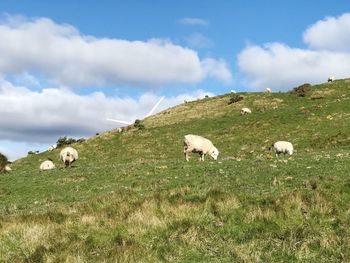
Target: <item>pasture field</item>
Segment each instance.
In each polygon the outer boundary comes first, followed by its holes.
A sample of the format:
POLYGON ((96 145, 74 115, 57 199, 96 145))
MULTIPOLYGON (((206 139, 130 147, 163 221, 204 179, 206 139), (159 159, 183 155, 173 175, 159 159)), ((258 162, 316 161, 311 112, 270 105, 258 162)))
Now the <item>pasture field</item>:
POLYGON ((79 151, 79 160, 70 168, 64 168, 58 157, 60 149, 23 158, 12 164, 13 173, 0 174, 0 262, 350 262, 350 81, 346 79, 314 86, 302 98, 293 93, 242 93, 243 101, 228 105, 230 94, 186 103, 151 116, 144 121, 145 129, 131 128, 121 133, 113 130, 94 137, 80 144, 72 145, 79 151), (207 159, 202 163, 198 162, 199 156, 194 154, 188 163, 184 161, 182 137, 189 133, 202 135, 210 139, 220 151, 218 162, 207 159), (292 142, 296 151, 292 156, 276 157, 266 149, 276 140, 286 140, 292 142), (56 170, 39 172, 39 164, 50 156, 56 164, 56 170), (241 107, 250 107, 254 113, 240 117, 241 107))

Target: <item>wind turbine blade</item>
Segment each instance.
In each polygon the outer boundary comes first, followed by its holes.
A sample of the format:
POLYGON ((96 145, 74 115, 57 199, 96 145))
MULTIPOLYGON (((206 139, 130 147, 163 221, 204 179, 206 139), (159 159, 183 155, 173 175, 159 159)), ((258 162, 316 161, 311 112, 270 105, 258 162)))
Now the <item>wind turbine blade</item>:
POLYGON ((108 121, 111 121, 123 124, 129 125, 133 124, 130 122, 119 120, 107 118, 108 121))
POLYGON ((145 117, 145 118, 150 116, 151 115, 152 115, 155 110, 159 105, 165 97, 164 96, 160 98, 160 99, 154 106, 151 110, 145 117))

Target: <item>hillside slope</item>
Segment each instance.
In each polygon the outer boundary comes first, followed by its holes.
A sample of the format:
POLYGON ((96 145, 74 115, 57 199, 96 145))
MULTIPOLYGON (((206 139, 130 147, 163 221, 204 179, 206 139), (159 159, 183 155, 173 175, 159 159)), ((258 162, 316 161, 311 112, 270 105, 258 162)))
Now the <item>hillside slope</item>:
POLYGON ((5 262, 242 262, 313 262, 350 261, 350 168, 350 80, 339 80, 334 82, 313 86, 304 98, 291 93, 242 93, 243 101, 228 105, 230 94, 183 104, 147 118, 144 130, 130 129, 121 133, 113 130, 92 138, 81 144, 73 145, 79 152, 79 160, 68 170, 58 160, 59 149, 24 158, 12 164, 13 172, 0 175, 0 258, 5 262), (219 161, 199 163, 196 154, 188 163, 184 161, 182 137, 188 133, 199 134, 211 139, 220 151, 219 161), (296 151, 292 157, 277 159, 265 149, 277 140, 288 140, 294 144, 296 151), (41 173, 38 168, 41 162, 49 157, 53 159, 58 169, 41 173), (245 106, 252 108, 253 114, 240 117, 239 110, 245 106))

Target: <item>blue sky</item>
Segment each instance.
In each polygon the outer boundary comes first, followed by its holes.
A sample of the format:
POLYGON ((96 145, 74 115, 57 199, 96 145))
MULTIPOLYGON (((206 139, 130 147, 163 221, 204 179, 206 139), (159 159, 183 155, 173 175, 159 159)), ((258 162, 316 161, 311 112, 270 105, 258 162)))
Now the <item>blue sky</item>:
POLYGON ((162 96, 166 96, 158 111, 195 98, 226 93, 233 89, 239 91, 261 91, 270 86, 275 91, 286 91, 299 84, 324 82, 330 74, 338 78, 348 77, 350 68, 350 22, 349 1, 144 1, 27 1, 5 0, 0 2, 0 55, 2 59, 0 66, 0 120, 2 127, 0 134, 0 149, 13 159, 23 156, 30 150, 44 150, 60 136, 85 137, 114 128, 118 125, 105 120, 110 117, 131 120, 143 117, 162 96))

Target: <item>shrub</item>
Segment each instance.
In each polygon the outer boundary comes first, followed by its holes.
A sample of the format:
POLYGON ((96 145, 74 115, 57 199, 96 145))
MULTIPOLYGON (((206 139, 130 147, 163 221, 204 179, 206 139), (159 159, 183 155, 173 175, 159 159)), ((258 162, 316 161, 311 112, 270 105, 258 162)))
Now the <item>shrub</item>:
POLYGON ((232 94, 230 98, 228 103, 229 105, 240 101, 243 100, 243 97, 238 94, 232 94))
POLYGON ((312 86, 310 85, 312 84, 306 83, 304 84, 303 84, 293 89, 292 93, 293 93, 300 97, 305 97, 307 93, 308 92, 310 91, 312 86))
POLYGON ((6 156, 1 153, 0 154, 0 172, 4 172, 5 171, 5 167, 8 163, 8 160, 6 156))
POLYGON ((61 147, 67 145, 74 144, 72 143, 78 142, 75 139, 71 138, 67 138, 67 136, 63 136, 65 137, 61 137, 57 140, 56 145, 57 143, 57 147, 61 147))
POLYGON ((134 125, 134 127, 138 128, 140 130, 145 129, 145 127, 142 121, 138 119, 136 119, 134 125))
POLYGON ((39 154, 39 151, 37 150, 35 151, 28 151, 28 155, 37 154, 39 154))

